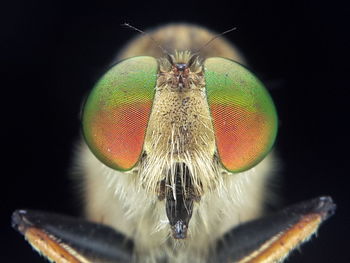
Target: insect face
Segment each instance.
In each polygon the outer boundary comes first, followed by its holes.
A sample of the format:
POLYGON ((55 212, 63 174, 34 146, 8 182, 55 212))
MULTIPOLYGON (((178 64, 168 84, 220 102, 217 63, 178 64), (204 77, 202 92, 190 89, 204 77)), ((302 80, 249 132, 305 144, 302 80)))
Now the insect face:
POLYGON ((324 220, 334 213, 335 205, 330 197, 320 197, 300 203, 269 215, 261 215, 268 190, 266 184, 274 170, 274 154, 269 154, 277 133, 277 115, 273 101, 261 82, 240 63, 244 62, 238 51, 223 39, 200 27, 184 24, 175 24, 161 27, 149 34, 144 34, 129 43, 119 56, 120 61, 106 72, 92 90, 84 106, 82 124, 85 141, 80 150, 78 159, 83 181, 85 213, 88 220, 30 210, 18 210, 13 213, 12 225, 22 233, 32 246, 50 260, 58 263, 131 262, 207 263, 212 262, 267 263, 282 262, 292 250, 310 237, 324 220), (159 55, 164 50, 161 45, 175 52, 159 55))
POLYGON ((83 130, 88 144, 95 155, 106 165, 121 171, 130 170, 138 175, 139 186, 151 194, 157 194, 160 200, 166 198, 166 210, 175 238, 185 238, 192 213, 193 201, 199 201, 203 194, 223 185, 222 172, 239 172, 249 169, 263 159, 272 147, 277 131, 277 115, 271 98, 261 82, 251 73, 238 63, 222 58, 209 58, 202 62, 199 58, 188 51, 176 52, 173 56, 157 60, 151 57, 135 57, 122 61, 107 72, 98 83, 87 100, 83 116, 83 130))

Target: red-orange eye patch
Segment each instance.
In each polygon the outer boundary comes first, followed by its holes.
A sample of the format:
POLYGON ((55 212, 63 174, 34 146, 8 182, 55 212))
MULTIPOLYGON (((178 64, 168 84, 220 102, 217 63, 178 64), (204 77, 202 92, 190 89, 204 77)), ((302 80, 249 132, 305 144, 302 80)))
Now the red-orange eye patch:
POLYGON ((95 156, 108 166, 117 170, 130 170, 138 161, 142 152, 142 148, 154 97, 158 68, 158 64, 155 58, 144 56, 127 59, 121 62, 110 69, 98 82, 90 94, 84 107, 83 116, 83 130, 86 141, 95 156))
POLYGON ((238 172, 246 170, 254 166, 263 159, 272 147, 277 133, 277 115, 275 107, 271 98, 264 86, 254 75, 241 65, 233 61, 222 58, 209 58, 204 62, 206 87, 209 107, 211 112, 219 158, 224 167, 229 171, 234 172, 238 172))

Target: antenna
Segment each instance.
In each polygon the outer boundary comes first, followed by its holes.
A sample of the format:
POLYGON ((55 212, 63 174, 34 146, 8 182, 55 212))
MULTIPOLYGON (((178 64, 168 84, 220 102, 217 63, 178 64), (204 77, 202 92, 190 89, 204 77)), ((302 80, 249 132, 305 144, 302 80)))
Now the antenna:
POLYGON ((124 26, 132 29, 150 38, 152 42, 154 42, 159 49, 165 54, 169 57, 171 58, 170 54, 148 33, 138 28, 133 26, 128 23, 123 23, 125 24, 121 24, 124 26))
POLYGON ((195 54, 199 53, 202 49, 206 47, 212 42, 216 39, 224 35, 237 29, 237 27, 233 27, 233 28, 227 30, 221 33, 216 35, 213 37, 201 47, 195 52, 193 53, 195 54))

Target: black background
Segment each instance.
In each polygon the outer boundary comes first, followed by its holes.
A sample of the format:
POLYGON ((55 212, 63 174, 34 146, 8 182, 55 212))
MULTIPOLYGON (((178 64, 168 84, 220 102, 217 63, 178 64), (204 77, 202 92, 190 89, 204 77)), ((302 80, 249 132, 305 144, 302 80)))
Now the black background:
POLYGON ((279 112, 280 126, 276 147, 281 163, 281 171, 276 182, 282 206, 321 195, 331 195, 338 206, 337 214, 322 226, 316 239, 302 247, 301 252, 294 252, 288 262, 350 262, 348 248, 350 231, 348 154, 349 148, 349 117, 348 74, 349 22, 347 18, 350 10, 340 2, 310 0, 301 2, 293 1, 213 1, 208 2, 170 1, 157 2, 145 1, 141 3, 134 1, 112 3, 80 1, 22 1, 2 4, 0 17, 1 87, 1 149, 4 156, 1 160, 0 239, 3 262, 44 262, 10 226, 10 215, 13 210, 19 208, 33 208, 75 215, 79 214, 79 203, 75 197, 76 191, 68 175, 71 166, 74 147, 80 136, 79 112, 83 99, 122 45, 139 33, 119 26, 126 21, 140 28, 147 29, 169 22, 191 22, 222 32, 235 25, 238 29, 225 37, 235 43, 243 52, 252 68, 268 85, 279 112))

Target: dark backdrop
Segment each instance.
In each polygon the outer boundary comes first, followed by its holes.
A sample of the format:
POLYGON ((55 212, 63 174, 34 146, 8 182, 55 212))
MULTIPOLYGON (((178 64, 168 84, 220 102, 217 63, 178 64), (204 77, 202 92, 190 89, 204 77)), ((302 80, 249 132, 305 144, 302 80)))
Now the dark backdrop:
POLYGON ((337 1, 327 1, 310 0, 301 2, 293 1, 213 1, 208 2, 170 1, 155 2, 115 1, 111 4, 100 2, 90 3, 86 1, 22 1, 3 4, 0 9, 1 83, 1 107, 2 157, 0 217, 1 223, 0 239, 3 262, 45 262, 23 241, 21 236, 10 228, 10 215, 13 210, 19 208, 32 208, 79 215, 79 203, 74 197, 74 188, 68 176, 74 145, 80 137, 79 113, 82 100, 122 45, 139 33, 119 26, 125 21, 144 29, 170 22, 190 22, 205 26, 220 33, 235 25, 238 29, 225 37, 241 48, 252 68, 267 84, 276 103, 280 120, 280 127, 276 145, 282 166, 277 183, 283 206, 320 195, 331 195, 339 206, 336 215, 321 227, 318 238, 303 246, 300 252, 295 252, 288 262, 350 262, 348 247, 350 230, 348 162, 349 138, 348 59, 349 35, 348 8, 337 1))

